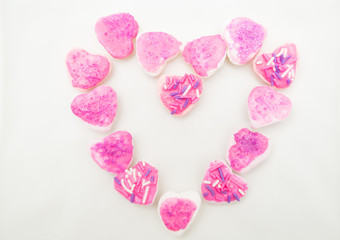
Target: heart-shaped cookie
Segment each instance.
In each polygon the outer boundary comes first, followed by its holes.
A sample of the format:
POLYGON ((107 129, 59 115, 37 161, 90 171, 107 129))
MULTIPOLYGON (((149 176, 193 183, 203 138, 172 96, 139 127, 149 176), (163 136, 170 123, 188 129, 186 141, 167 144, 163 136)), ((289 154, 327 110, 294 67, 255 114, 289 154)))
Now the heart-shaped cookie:
POLYGON ((182 116, 189 112, 197 101, 199 100, 203 89, 202 80, 198 77, 194 75, 190 74, 191 75, 186 74, 183 76, 168 76, 162 75, 158 81, 158 90, 161 100, 166 108, 169 110, 172 115, 182 116))
POLYGON ((162 195, 159 201, 158 206, 158 213, 166 228, 168 230, 177 236, 183 234, 184 232, 190 225, 197 214, 201 203, 201 199, 199 195, 196 191, 190 191, 179 193, 169 191, 162 195))
POLYGON ((147 74, 153 76, 157 76, 162 70, 167 62, 176 56, 180 52, 180 48, 181 42, 179 41, 171 35, 163 32, 146 32, 138 35, 136 43, 136 48, 137 58, 140 64, 147 74))
POLYGON ((88 123, 96 129, 105 131, 109 130, 114 119, 116 113, 117 107, 117 98, 116 93, 111 87, 107 86, 100 86, 87 93, 78 95, 71 104, 71 109, 73 113, 84 121, 88 123))
POLYGON ((123 172, 118 174, 114 179, 114 188, 122 195, 128 200, 132 203, 144 205, 151 205, 154 201, 157 192, 158 186, 158 170, 146 162, 140 161, 133 168, 127 169, 123 172))
POLYGON ((260 86, 254 88, 251 92, 248 98, 248 113, 251 123, 252 127, 258 128, 272 124, 283 120, 287 118, 291 110, 292 106, 290 99, 284 95, 276 91, 272 88, 268 86, 260 86))
POLYGON ((137 35, 139 27, 133 16, 128 13, 118 13, 120 14, 115 14, 105 17, 99 19, 96 24, 95 29, 96 34, 99 41, 104 47, 111 55, 112 57, 120 59, 124 58, 128 56, 132 53, 134 48, 133 44, 133 40, 137 35))

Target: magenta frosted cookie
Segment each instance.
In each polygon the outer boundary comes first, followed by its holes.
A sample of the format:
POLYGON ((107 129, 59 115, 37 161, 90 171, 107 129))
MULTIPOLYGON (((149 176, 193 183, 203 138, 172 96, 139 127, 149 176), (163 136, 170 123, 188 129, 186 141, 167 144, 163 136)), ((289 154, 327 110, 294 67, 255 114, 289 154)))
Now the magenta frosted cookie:
POLYGON ((165 226, 167 230, 174 234, 178 236, 184 233, 191 223, 196 216, 200 207, 201 201, 199 194, 195 191, 188 191, 180 193, 173 192, 169 191, 162 195, 159 201, 158 206, 158 213, 165 226))
POLYGON ((176 56, 180 51, 181 42, 171 35, 163 32, 146 32, 138 35, 136 43, 136 48, 137 58, 140 64, 146 73, 152 76, 157 76, 162 70, 167 62, 176 56))
POLYGON ((70 74, 72 78, 72 86, 79 89, 86 90, 90 89, 94 87, 105 78, 108 74, 110 69, 110 65, 109 61, 105 57, 98 55, 94 55, 89 53, 82 49, 73 49, 68 53, 66 60, 67 67, 70 74))
POLYGON ((185 61, 189 63, 192 66, 196 73, 202 77, 209 77, 221 67, 225 60, 227 50, 226 43, 223 39, 221 35, 214 35, 210 36, 204 36, 200 38, 187 43, 184 47, 182 55, 185 61))
POLYGON ((109 130, 114 119, 116 113, 117 107, 117 98, 116 93, 111 87, 107 86, 100 86, 87 93, 81 94, 76 97, 71 104, 71 109, 73 113, 84 121, 92 126, 97 129, 107 131, 105 130, 109 130))
POLYGON ((158 186, 158 170, 149 164, 140 160, 133 168, 127 169, 123 172, 119 173, 114 179, 114 188, 123 196, 132 203, 144 205, 151 205, 154 201, 155 197, 157 193, 158 186))
POLYGON ((133 16, 128 13, 118 13, 120 14, 115 14, 105 17, 99 19, 96 24, 95 29, 96 34, 99 41, 110 54, 112 57, 120 59, 124 58, 128 56, 132 53, 134 48, 133 44, 133 40, 137 35, 139 27, 133 16))
POLYGON ((229 203, 235 201, 239 201, 245 194, 248 188, 246 182, 240 177, 234 174, 231 169, 227 166, 225 162, 220 160, 215 160, 209 164, 209 167, 206 172, 203 181, 201 185, 201 189, 202 193, 204 199, 212 203, 229 203))
POLYGON ((116 173, 120 173, 125 171, 130 165, 132 159, 133 153, 132 137, 131 134, 125 131, 117 131, 104 138, 99 142, 92 145, 91 150, 91 155, 94 161, 103 169, 109 172, 116 173))
POLYGON ((228 56, 231 62, 239 65, 244 64, 248 62, 255 57, 261 48, 264 40, 266 36, 266 30, 259 24, 255 22, 248 18, 240 17, 232 20, 226 27, 223 36, 227 43, 228 49, 228 56))
POLYGON ((229 148, 227 152, 227 161, 229 165, 233 170, 241 173, 249 170, 254 167, 268 156, 270 149, 270 140, 265 136, 260 133, 251 131, 246 128, 243 128, 238 131, 233 137, 229 148))
POLYGON ((158 90, 161 100, 166 108, 169 110, 172 115, 182 116, 189 112, 199 99, 203 89, 202 80, 198 77, 192 74, 186 74, 183 76, 168 76, 162 75, 158 81, 158 90))
POLYGON ((254 88, 251 92, 248 98, 248 114, 251 122, 251 126, 255 128, 259 128, 265 126, 281 121, 287 118, 291 110, 292 106, 290 99, 284 95, 276 91, 272 87, 266 86, 260 86, 254 88))
POLYGON ((291 43, 278 47, 273 53, 266 53, 259 55, 253 63, 253 68, 255 72, 263 81, 272 86, 278 88, 285 88, 289 87, 295 78, 296 68, 296 63, 298 59, 298 56, 295 44, 291 43))

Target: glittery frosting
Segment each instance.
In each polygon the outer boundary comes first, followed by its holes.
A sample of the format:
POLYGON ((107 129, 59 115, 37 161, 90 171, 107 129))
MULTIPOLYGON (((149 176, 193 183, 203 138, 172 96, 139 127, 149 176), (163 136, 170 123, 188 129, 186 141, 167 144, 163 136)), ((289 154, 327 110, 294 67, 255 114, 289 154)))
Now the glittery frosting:
POLYGON ((231 62, 237 64, 244 64, 250 61, 258 53, 262 46, 264 40, 266 36, 266 30, 259 24, 255 22, 248 18, 239 17, 232 20, 231 23, 226 26, 223 36, 227 43, 228 49, 228 56, 231 62))
POLYGON ((285 88, 289 87, 295 78, 296 69, 296 65, 298 58, 295 44, 289 43, 279 47, 274 52, 270 53, 266 53, 259 55, 253 63, 253 68, 256 74, 264 81, 272 86, 276 88, 285 88))
POLYGON ((182 55, 185 61, 189 63, 192 66, 196 73, 202 77, 208 77, 214 73, 218 68, 222 66, 226 56, 226 42, 222 39, 221 35, 214 35, 212 36, 204 36, 200 38, 187 43, 184 48, 182 55))
POLYGON ((132 203, 144 205, 151 205, 155 198, 157 192, 158 178, 158 170, 146 162, 140 161, 133 168, 127 169, 123 172, 118 174, 114 179, 114 188, 123 196, 132 203))
POLYGON ((137 56, 138 60, 145 71, 149 74, 153 76, 157 75, 161 72, 165 65, 167 61, 174 57, 180 52, 180 48, 181 42, 179 41, 171 35, 163 32, 147 32, 139 35, 136 42, 136 48, 137 56))
POLYGON ((281 121, 287 118, 291 110, 292 106, 290 99, 284 95, 276 91, 272 88, 268 86, 261 86, 259 87, 255 87, 251 92, 248 99, 248 112, 252 127, 257 128, 269 125, 279 121, 281 121))
POLYGON ((128 168, 131 162, 133 154, 132 136, 128 132, 124 131, 117 131, 104 138, 99 142, 95 143, 91 148, 91 155, 94 161, 103 169, 109 172, 115 173, 119 173, 124 172, 126 168, 128 168))
POLYGON ((191 110, 194 105, 200 98, 203 89, 202 80, 198 77, 192 74, 186 74, 183 76, 168 76, 162 75, 158 81, 158 91, 160 95, 161 100, 166 108, 169 110, 172 115, 182 116, 191 110))
POLYGON ((133 40, 137 35, 139 27, 133 16, 128 13, 118 13, 120 14, 115 14, 105 17, 99 19, 96 24, 95 29, 96 34, 99 41, 104 47, 112 56, 112 57, 120 59, 128 56, 132 53, 134 48, 133 44, 133 40))
POLYGON ((202 194, 205 200, 215 203, 229 203, 235 201, 239 201, 245 194, 248 188, 246 182, 240 177, 233 173, 229 167, 222 161, 217 160, 210 163, 208 168, 205 174, 201 187, 202 194))
POLYGON ((111 87, 107 86, 99 86, 88 93, 82 94, 77 96, 73 101, 71 105, 71 109, 74 114, 86 122, 94 126, 101 127, 108 127, 113 121, 116 113, 117 107, 117 100, 116 93, 111 87))
POLYGON ((110 64, 108 60, 104 57, 99 55, 93 55, 89 53, 82 49, 74 49, 69 52, 66 59, 66 64, 69 72, 72 78, 72 86, 80 89, 87 90, 94 87, 106 77, 109 72, 110 68, 110 64))

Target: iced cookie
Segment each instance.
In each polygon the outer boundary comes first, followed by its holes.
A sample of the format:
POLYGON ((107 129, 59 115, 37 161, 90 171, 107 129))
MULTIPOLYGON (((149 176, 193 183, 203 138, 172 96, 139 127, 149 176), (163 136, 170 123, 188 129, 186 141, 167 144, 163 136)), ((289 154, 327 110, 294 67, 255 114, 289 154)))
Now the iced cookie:
POLYGON ((117 100, 116 93, 111 87, 107 86, 100 86, 88 92, 77 96, 73 101, 71 105, 71 109, 73 113, 84 121, 92 126, 97 129, 105 131, 109 130, 114 119, 116 113, 117 107, 117 100))
POLYGON ((123 172, 119 173, 114 179, 114 188, 122 195, 128 200, 132 203, 144 205, 151 205, 154 201, 157 192, 158 178, 158 170, 152 166, 145 162, 139 161, 133 168, 127 169, 123 172))
POLYGON ((133 16, 128 13, 118 13, 120 14, 115 14, 105 17, 99 19, 96 24, 95 29, 96 34, 99 41, 104 47, 111 55, 112 57, 120 59, 124 58, 128 56, 132 53, 134 48, 133 44, 133 40, 137 35, 139 27, 133 16))
POLYGON ((167 62, 176 56, 180 52, 180 48, 181 42, 179 41, 171 35, 163 32, 147 32, 141 34, 137 37, 136 46, 137 58, 140 64, 146 73, 152 76, 157 76, 162 70, 167 62))
POLYGON ((226 42, 222 39, 221 35, 214 35, 212 36, 204 36, 200 38, 187 43, 184 48, 182 55, 185 61, 189 63, 192 66, 196 73, 202 77, 209 77, 221 67, 225 60, 227 48, 226 46, 226 42))
POLYGON ((168 230, 172 233, 178 236, 184 233, 198 213, 199 208, 201 203, 201 199, 199 195, 196 191, 190 191, 179 193, 169 191, 162 195, 159 201, 158 206, 158 213, 166 228, 168 230))
POLYGON ((287 118, 291 110, 292 106, 290 99, 284 95, 276 91, 272 87, 266 86, 260 86, 254 88, 251 92, 248 98, 248 114, 251 122, 251 126, 255 128, 259 128, 265 126, 281 121, 287 118))
POLYGON ((248 188, 246 182, 240 177, 232 173, 232 170, 223 162, 225 161, 217 160, 210 163, 209 167, 206 172, 201 186, 202 196, 203 194, 204 199, 212 203, 229 203, 235 201, 239 201, 245 194, 248 188))
POLYGON ((266 30, 259 24, 255 22, 248 18, 240 17, 232 20, 226 27, 223 36, 227 43, 228 49, 228 56, 231 62, 239 65, 244 64, 248 62, 255 57, 261 48, 264 40, 266 36, 266 30))
POLYGON ((90 89, 94 87, 105 78, 108 74, 110 69, 110 65, 109 61, 105 57, 98 55, 93 55, 89 53, 82 49, 75 49, 70 51, 66 58, 66 62, 68 70, 72 78, 72 86, 79 89, 86 90, 90 89))
POLYGON ((158 81, 158 91, 160 95, 161 100, 166 108, 169 110, 172 115, 182 116, 191 110, 194 105, 200 98, 203 89, 202 80, 198 77, 192 74, 186 74, 183 76, 168 76, 162 75, 158 81))
POLYGON ((91 148, 91 155, 94 161, 103 169, 109 172, 116 173, 120 173, 125 171, 130 165, 132 159, 133 153, 132 137, 129 132, 123 131, 117 131, 104 138, 99 142, 95 143, 91 148))
POLYGON ((279 88, 288 88, 295 78, 296 68, 296 64, 298 57, 295 44, 290 43, 276 49, 273 53, 265 53, 257 57, 253 64, 253 68, 257 75, 264 81, 274 87, 279 88))

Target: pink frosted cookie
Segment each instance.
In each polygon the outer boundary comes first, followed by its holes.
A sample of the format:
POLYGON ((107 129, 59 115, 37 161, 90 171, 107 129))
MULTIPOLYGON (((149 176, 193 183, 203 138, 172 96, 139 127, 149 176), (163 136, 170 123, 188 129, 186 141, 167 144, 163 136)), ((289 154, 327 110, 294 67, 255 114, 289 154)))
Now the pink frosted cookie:
POLYGON ((146 73, 152 76, 157 76, 162 70, 167 62, 176 56, 180 52, 180 48, 181 42, 179 41, 171 35, 163 32, 148 32, 141 34, 137 37, 136 46, 137 57, 139 62, 146 73))
POLYGON ((133 16, 128 13, 118 13, 120 14, 115 14, 105 17, 99 19, 96 24, 95 29, 96 34, 99 41, 110 54, 115 58, 121 59, 127 57, 132 53, 134 48, 133 44, 133 40, 137 35, 139 27, 133 16))
POLYGON ((201 189, 204 199, 210 202, 217 203, 228 203, 232 202, 236 200, 239 201, 244 196, 247 189, 248 189, 247 184, 242 178, 232 173, 232 171, 223 161, 217 160, 212 162, 211 162, 205 174, 204 179, 201 185, 201 189))
POLYGON ((226 42, 222 39, 221 35, 214 35, 212 36, 204 36, 200 38, 187 43, 184 48, 182 55, 185 61, 189 63, 192 66, 196 73, 202 77, 209 77, 221 67, 225 60, 227 48, 226 46, 226 42))
POLYGON ((200 78, 196 76, 191 74, 189 75, 185 74, 184 76, 161 76, 158 82, 158 91, 160 95, 161 100, 166 108, 171 112, 171 114, 180 116, 184 115, 191 110, 194 105, 199 99, 203 89, 202 82, 200 78))
POLYGON ((233 170, 239 172, 245 172, 252 168, 262 161, 268 156, 270 148, 270 140, 263 135, 257 132, 253 132, 247 129, 248 128, 243 128, 236 133, 233 138, 230 145, 231 145, 227 152, 227 161, 233 170))
POLYGON ((77 96, 73 101, 71 105, 72 112, 77 116, 94 127, 100 130, 109 130, 114 119, 116 113, 117 107, 117 100, 116 93, 111 87, 107 86, 99 86, 88 93, 82 94, 77 96))
POLYGON ((122 195, 128 200, 133 203, 144 205, 151 205, 154 201, 157 192, 158 176, 158 170, 152 166, 145 162, 140 161, 132 168, 128 170, 126 168, 125 172, 119 173, 114 179, 114 188, 122 195))
POLYGON ((199 209, 201 203, 201 199, 199 195, 196 191, 190 191, 179 193, 169 191, 162 195, 159 201, 158 206, 158 213, 166 228, 168 230, 172 233, 178 236, 184 233, 191 223, 196 216, 199 209))
POLYGON ((110 69, 110 65, 109 61, 105 57, 98 55, 93 55, 81 49, 75 49, 71 50, 67 56, 66 62, 68 70, 72 78, 72 83, 73 87, 82 89, 87 90, 95 86, 105 78, 108 74, 110 69))
POLYGON ((239 65, 244 64, 250 61, 258 53, 262 46, 264 40, 266 36, 266 30, 259 24, 255 22, 248 18, 240 17, 232 20, 226 27, 223 36, 227 43, 228 49, 228 56, 231 62, 239 65))
POLYGON ((287 88, 294 81, 296 69, 296 63, 298 59, 296 48, 295 44, 290 43, 276 49, 273 53, 265 53, 257 57, 257 58, 253 63, 253 68, 257 75, 264 81, 274 87, 279 88, 287 88))
POLYGON ((119 173, 124 172, 125 169, 128 168, 131 162, 133 154, 132 136, 128 132, 124 131, 117 131, 104 138, 99 142, 95 143, 91 148, 91 155, 94 161, 103 169, 109 172, 115 173, 119 173))
POLYGON ((272 88, 268 86, 262 86, 258 87, 255 87, 251 92, 248 98, 248 113, 251 123, 252 127, 258 128, 272 124, 283 120, 287 118, 291 110, 292 106, 290 99, 284 95, 276 91, 272 88))

